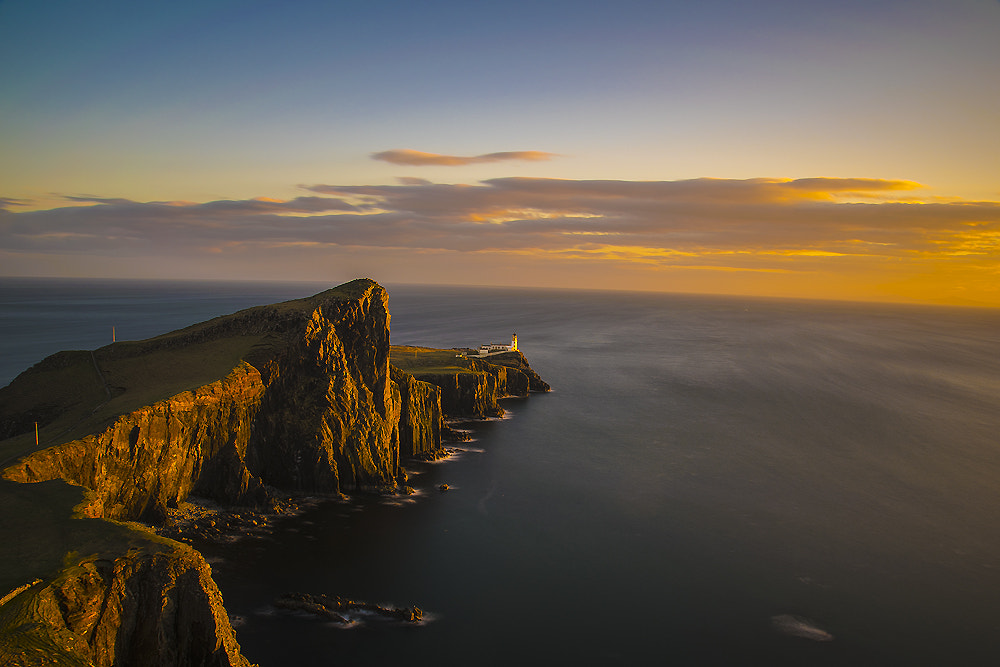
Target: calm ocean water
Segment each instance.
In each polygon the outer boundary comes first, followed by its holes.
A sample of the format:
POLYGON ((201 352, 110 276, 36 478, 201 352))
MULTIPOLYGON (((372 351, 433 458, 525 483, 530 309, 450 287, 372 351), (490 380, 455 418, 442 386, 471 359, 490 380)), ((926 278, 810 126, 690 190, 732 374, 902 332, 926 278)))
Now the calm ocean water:
MULTIPOLYGON (((1000 655, 1000 311, 663 295, 389 286, 393 342, 448 347, 503 340, 516 330, 523 352, 555 391, 505 403, 510 419, 479 423, 465 452, 442 463, 410 465, 419 495, 407 503, 373 498, 327 504, 280 524, 271 538, 205 548, 249 659, 264 666, 589 664, 764 665, 995 665, 1000 655), (274 610, 270 601, 285 591, 338 594, 375 602, 421 606, 432 620, 419 628, 369 623, 348 630, 274 610)), ((146 337, 255 304, 309 295, 324 285, 59 282, 2 279, 0 286, 1 383, 56 349, 90 349, 109 342, 113 325, 120 339, 146 337)))

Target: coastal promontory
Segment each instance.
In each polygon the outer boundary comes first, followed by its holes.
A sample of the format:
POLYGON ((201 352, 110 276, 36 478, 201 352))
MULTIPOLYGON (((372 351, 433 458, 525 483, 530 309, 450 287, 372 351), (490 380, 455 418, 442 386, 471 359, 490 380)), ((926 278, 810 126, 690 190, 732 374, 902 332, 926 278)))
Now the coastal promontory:
POLYGON ((0 550, 3 572, 0 608, 0 659, 11 665, 42 664, 41 657, 58 655, 64 664, 245 665, 208 565, 196 550, 150 531, 192 494, 221 504, 269 510, 279 499, 307 494, 396 493, 406 477, 400 463, 407 458, 439 455, 444 417, 500 415, 497 398, 545 388, 519 352, 500 363, 462 358, 454 351, 418 349, 454 358, 459 363, 410 368, 397 348, 390 350, 387 294, 376 282, 362 278, 308 298, 252 308, 142 341, 117 342, 97 350, 59 352, 25 371, 0 392, 0 500, 8 510, 1 529, 7 545, 0 550), (23 538, 12 547, 8 536, 16 532, 23 538))
POLYGON ((67 352, 49 358, 17 377, 0 395, 1 435, 10 437, 2 452, 34 447, 33 421, 38 421, 40 448, 4 465, 3 478, 21 482, 61 479, 92 489, 98 497, 88 512, 93 516, 154 521, 192 492, 226 503, 259 506, 270 502, 268 487, 323 493, 394 488, 399 470, 397 425, 401 408, 399 391, 389 372, 389 316, 385 291, 371 280, 358 280, 309 298, 249 309, 144 341, 115 343, 91 352, 67 352), (55 386, 59 392, 46 402, 55 386))

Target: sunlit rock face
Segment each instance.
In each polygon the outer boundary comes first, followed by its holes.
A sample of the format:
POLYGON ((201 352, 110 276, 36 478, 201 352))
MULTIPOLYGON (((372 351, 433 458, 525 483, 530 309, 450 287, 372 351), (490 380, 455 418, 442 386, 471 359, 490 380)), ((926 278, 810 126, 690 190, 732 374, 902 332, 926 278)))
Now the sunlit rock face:
POLYGON ((5 478, 21 482, 35 482, 60 478, 97 491, 97 502, 87 511, 93 516, 121 519, 157 520, 167 507, 186 497, 205 472, 214 477, 232 459, 235 468, 215 495, 246 503, 265 500, 266 495, 259 480, 239 467, 264 388, 259 373, 249 364, 242 363, 222 380, 174 396, 119 417, 111 427, 99 433, 31 454, 3 472, 5 478))
POLYGON ((248 467, 271 485, 298 491, 387 490, 394 487, 399 467, 398 424, 401 407, 400 391, 389 375, 389 318, 385 290, 370 281, 359 298, 343 301, 327 301, 315 310, 291 345, 263 365, 266 388, 247 454, 248 467))
POLYGON ((194 492, 231 504, 264 505, 270 500, 266 485, 293 491, 331 493, 347 490, 383 491, 395 488, 399 467, 400 390, 389 374, 389 317, 385 290, 371 280, 358 280, 306 299, 250 309, 126 348, 110 346, 96 352, 97 361, 123 354, 140 356, 221 339, 250 340, 242 359, 221 379, 126 413, 97 433, 27 455, 4 471, 5 478, 26 483, 59 478, 96 490, 100 499, 90 508, 94 516, 157 521, 166 509, 194 492))
POLYGON ((249 663, 242 655, 209 567, 197 551, 178 544, 174 549, 158 553, 131 553, 114 559, 85 561, 63 572, 61 576, 21 602, 20 620, 0 651, 16 665, 19 658, 30 658, 33 647, 58 664, 76 664, 110 667, 114 665, 151 665, 162 666, 199 665, 207 667, 249 667, 249 663))

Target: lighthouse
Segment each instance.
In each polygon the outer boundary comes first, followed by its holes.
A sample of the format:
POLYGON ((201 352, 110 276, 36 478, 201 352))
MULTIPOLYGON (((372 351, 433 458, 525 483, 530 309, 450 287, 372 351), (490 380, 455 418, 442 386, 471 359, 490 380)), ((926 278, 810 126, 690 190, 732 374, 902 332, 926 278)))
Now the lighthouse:
POLYGON ((513 332, 512 337, 510 349, 512 351, 517 351, 518 349, 517 334, 513 332))

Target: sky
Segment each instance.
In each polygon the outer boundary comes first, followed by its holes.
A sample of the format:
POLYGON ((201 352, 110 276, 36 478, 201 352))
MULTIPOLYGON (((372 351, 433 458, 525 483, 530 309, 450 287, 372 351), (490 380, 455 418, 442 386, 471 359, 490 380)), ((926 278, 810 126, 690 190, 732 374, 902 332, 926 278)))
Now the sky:
POLYGON ((0 276, 26 276, 343 281, 366 276, 385 283, 504 285, 707 293, 1000 307, 1000 0, 782 0, 454 2, 176 0, 171 3, 61 0, 0 0, 0 276))

